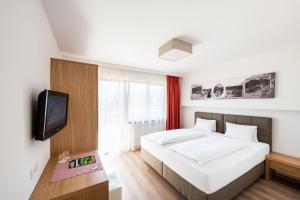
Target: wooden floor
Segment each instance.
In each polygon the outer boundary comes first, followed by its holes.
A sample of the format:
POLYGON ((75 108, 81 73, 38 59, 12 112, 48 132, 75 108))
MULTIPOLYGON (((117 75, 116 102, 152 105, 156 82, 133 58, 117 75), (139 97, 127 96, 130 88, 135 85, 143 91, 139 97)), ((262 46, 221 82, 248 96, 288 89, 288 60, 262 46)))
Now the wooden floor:
MULTIPOLYGON (((183 199, 185 198, 170 185, 148 165, 141 159, 139 150, 138 152, 132 152, 113 157, 107 156, 104 160, 106 169, 111 169, 117 172, 122 185, 122 193, 123 200, 170 200, 183 199)), ((296 184, 290 184, 292 183, 278 178, 266 183, 263 178, 259 180, 237 196, 235 200, 247 200, 245 199, 254 200, 300 200, 300 186, 296 184)))

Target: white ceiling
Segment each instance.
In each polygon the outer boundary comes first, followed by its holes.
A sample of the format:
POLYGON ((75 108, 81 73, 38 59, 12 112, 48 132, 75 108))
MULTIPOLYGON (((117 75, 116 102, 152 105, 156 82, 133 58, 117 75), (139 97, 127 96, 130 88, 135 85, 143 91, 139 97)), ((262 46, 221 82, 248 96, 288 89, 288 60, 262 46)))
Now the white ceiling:
POLYGON ((208 66, 280 46, 295 42, 300 35, 300 0, 295 0, 43 0, 44 5, 59 46, 60 51, 81 56, 94 60, 165 72, 183 74, 199 68, 208 66), (193 54, 183 60, 176 62, 169 61, 158 58, 158 48, 163 44, 174 37, 184 40, 193 44, 193 54))

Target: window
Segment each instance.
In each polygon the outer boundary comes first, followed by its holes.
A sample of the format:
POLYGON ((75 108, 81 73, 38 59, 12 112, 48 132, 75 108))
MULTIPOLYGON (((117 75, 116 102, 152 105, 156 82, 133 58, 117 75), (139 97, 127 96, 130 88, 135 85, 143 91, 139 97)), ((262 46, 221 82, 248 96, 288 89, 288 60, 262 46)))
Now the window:
POLYGON ((129 87, 129 91, 128 122, 140 122, 164 120, 165 118, 165 88, 163 85, 159 85, 140 83, 130 83, 129 87))
POLYGON ((151 132, 160 131, 165 129, 166 99, 166 77, 164 76, 118 69, 100 67, 99 74, 100 79, 99 84, 99 145, 100 153, 118 153, 122 151, 130 151, 139 148, 140 136, 147 134, 151 132))

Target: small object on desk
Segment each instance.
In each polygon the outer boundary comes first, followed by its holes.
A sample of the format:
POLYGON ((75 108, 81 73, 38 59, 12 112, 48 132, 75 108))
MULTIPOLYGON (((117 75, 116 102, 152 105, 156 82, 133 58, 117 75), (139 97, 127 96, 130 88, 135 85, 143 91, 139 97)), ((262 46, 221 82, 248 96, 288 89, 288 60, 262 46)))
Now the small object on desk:
POLYGON ((69 167, 70 169, 73 168, 82 166, 92 164, 96 162, 96 159, 94 155, 87 155, 89 156, 81 157, 77 158, 69 161, 69 167))
POLYGON ((66 160, 70 158, 69 153, 69 151, 64 151, 63 153, 65 157, 66 160))
POLYGON ((68 160, 62 159, 60 160, 58 160, 57 164, 58 163, 62 164, 66 162, 68 160))
POLYGON ((69 155, 69 151, 64 151, 63 153, 59 154, 59 156, 58 163, 62 163, 61 164, 66 162, 70 157, 69 155))
POLYGON ((79 166, 77 160, 78 159, 72 159, 74 160, 70 160, 69 162, 69 166, 70 170, 72 168, 78 167, 79 166))
POLYGON ((80 175, 97 171, 102 170, 102 164, 98 154, 96 151, 81 153, 80 154, 72 155, 70 157, 71 161, 75 162, 71 165, 73 165, 71 169, 69 165, 71 163, 67 162, 60 164, 61 163, 56 164, 53 170, 52 175, 50 179, 50 182, 55 182, 64 179, 80 175), (76 167, 73 167, 74 166, 79 165, 79 161, 77 161, 83 158, 90 157, 94 157, 95 161, 96 162, 88 164, 90 163, 88 161, 92 162, 93 160, 92 158, 87 160, 86 162, 82 161, 81 162, 86 165, 84 165, 76 167))
POLYGON ((300 158, 290 156, 279 153, 273 152, 266 156, 265 173, 265 177, 266 181, 272 180, 271 179, 272 175, 272 171, 274 170, 282 174, 293 178, 300 179, 300 158))
POLYGON ((98 166, 96 166, 90 169, 92 171, 97 170, 98 166))

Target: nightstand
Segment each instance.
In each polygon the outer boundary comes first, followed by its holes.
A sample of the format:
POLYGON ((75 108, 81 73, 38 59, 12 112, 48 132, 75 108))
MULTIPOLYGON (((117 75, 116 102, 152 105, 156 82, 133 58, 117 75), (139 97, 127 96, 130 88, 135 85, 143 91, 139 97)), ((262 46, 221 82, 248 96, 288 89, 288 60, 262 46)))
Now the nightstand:
POLYGON ((268 182, 272 177, 272 171, 274 170, 279 173, 290 177, 300 179, 300 158, 298 158, 282 154, 273 152, 266 156, 265 171, 265 178, 268 182))

